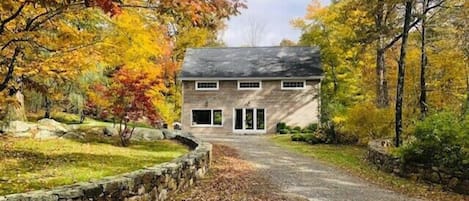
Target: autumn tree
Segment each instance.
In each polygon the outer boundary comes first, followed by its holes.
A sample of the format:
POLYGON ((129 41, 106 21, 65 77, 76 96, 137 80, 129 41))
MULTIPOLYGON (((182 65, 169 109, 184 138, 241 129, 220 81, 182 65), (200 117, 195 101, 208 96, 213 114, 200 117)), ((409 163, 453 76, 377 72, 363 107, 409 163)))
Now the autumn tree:
POLYGON ((322 66, 326 73, 321 85, 321 96, 322 100, 321 109, 321 120, 324 126, 332 128, 337 128, 340 123, 342 118, 335 118, 344 114, 344 108, 353 105, 357 102, 361 102, 369 96, 363 88, 357 87, 361 81, 355 76, 361 73, 360 69, 365 67, 367 63, 359 62, 360 58, 364 60, 366 57, 361 54, 363 51, 362 47, 352 45, 351 41, 355 41, 357 36, 353 34, 354 27, 354 23, 359 23, 353 19, 363 19, 360 13, 343 11, 348 2, 341 2, 333 3, 328 7, 322 7, 316 0, 307 7, 307 14, 304 19, 299 19, 292 21, 293 25, 301 29, 303 33, 298 45, 303 45, 316 46, 320 47, 322 66))
POLYGON ((456 1, 454 8, 448 15, 456 19, 452 21, 452 25, 456 31, 454 33, 454 40, 457 40, 456 46, 463 54, 464 69, 465 79, 465 102, 462 108, 462 114, 466 115, 469 114, 469 18, 466 16, 469 16, 469 1, 456 1))
MULTIPOLYGON (((161 1, 157 2, 135 1, 121 1, 114 3, 109 0, 83 1, 76 0, 59 3, 52 1, 3 1, 0 16, 0 33, 2 49, 0 67, 0 78, 4 78, 0 84, 0 93, 9 93, 7 103, 15 103, 15 107, 10 108, 24 110, 21 98, 21 89, 25 83, 34 83, 33 86, 46 85, 42 82, 45 76, 60 82, 70 82, 81 73, 93 68, 99 64, 119 66, 108 53, 119 51, 117 46, 113 46, 119 39, 113 41, 113 35, 107 34, 115 19, 105 16, 99 11, 84 8, 98 7, 111 16, 115 16, 120 13, 122 8, 129 10, 137 10, 149 21, 153 21, 162 26, 170 22, 186 21, 193 26, 215 27, 221 20, 238 13, 240 8, 245 5, 237 0, 198 1, 194 2, 184 1, 161 1), (16 107, 18 102, 21 107, 16 107), (14 99, 16 93, 18 98, 14 99)), ((167 41, 167 38, 158 38, 163 41, 167 41)), ((130 59, 131 55, 123 58, 130 59)), ((18 114, 14 110, 11 114, 18 114)), ((131 53, 142 53, 137 51, 131 53)))
MULTIPOLYGON (((329 6, 323 7, 317 2, 311 3, 304 18, 293 21, 294 25, 302 30, 300 45, 320 46, 323 68, 326 72, 321 87, 322 102, 321 107, 321 118, 324 126, 328 129, 332 127, 336 134, 356 139, 360 142, 379 137, 391 137, 395 131, 396 123, 395 118, 397 114, 394 108, 377 104, 381 80, 377 73, 377 38, 376 34, 382 32, 384 39, 384 59, 387 88, 388 93, 397 93, 398 89, 406 92, 402 94, 401 112, 402 116, 401 129, 403 136, 410 135, 413 127, 421 117, 421 91, 425 92, 427 112, 432 113, 444 110, 459 111, 467 100, 466 64, 463 50, 468 46, 463 46, 464 30, 464 23, 468 21, 463 16, 464 1, 450 1, 428 0, 426 8, 422 5, 422 1, 413 1, 412 14, 410 19, 405 60, 400 58, 400 48, 402 44, 405 7, 402 1, 384 1, 385 16, 389 16, 383 30, 376 30, 376 16, 378 5, 362 1, 349 0, 333 2, 329 6), (423 48, 426 54, 424 75, 425 89, 421 89, 422 53, 423 48), (400 72, 405 74, 400 81, 402 89, 397 88, 399 80, 388 78, 398 76, 398 69, 400 65, 406 68, 400 72), (425 47, 422 48, 422 23, 425 19, 425 47)), ((394 97, 389 97, 389 106, 395 106, 394 97)))
POLYGON ((282 40, 279 45, 283 47, 294 46, 298 45, 293 41, 288 39, 282 39, 282 40))
MULTIPOLYGON (((89 4, 85 4, 81 1, 69 1, 61 3, 53 1, 2 1, 0 13, 0 44, 1 48, 0 59, 0 93, 7 89, 6 95, 10 102, 16 102, 16 104, 10 104, 8 114, 24 114, 24 97, 22 93, 25 81, 39 75, 44 76, 65 78, 74 74, 70 69, 78 70, 77 67, 82 67, 85 65, 74 66, 71 62, 76 61, 75 56, 68 53, 78 50, 92 42, 91 38, 87 39, 85 38, 90 35, 80 33, 73 24, 68 23, 71 18, 80 18, 76 14, 87 7, 92 7, 96 6, 113 15, 119 13, 119 8, 109 1, 101 0, 89 4), (70 61, 69 65, 59 65, 65 61, 70 61)), ((25 115, 17 115, 14 119, 25 120, 25 115)))
POLYGON ((151 125, 155 125, 160 118, 155 108, 152 103, 152 98, 148 93, 154 86, 158 84, 156 80, 150 78, 148 73, 133 72, 129 69, 123 68, 120 69, 112 75, 112 83, 109 87, 96 86, 96 89, 100 89, 103 96, 110 103, 108 109, 112 112, 113 117, 117 119, 119 135, 120 137, 122 146, 129 146, 131 138, 135 129, 135 126, 130 127, 129 123, 140 120, 144 117, 147 118, 151 125))

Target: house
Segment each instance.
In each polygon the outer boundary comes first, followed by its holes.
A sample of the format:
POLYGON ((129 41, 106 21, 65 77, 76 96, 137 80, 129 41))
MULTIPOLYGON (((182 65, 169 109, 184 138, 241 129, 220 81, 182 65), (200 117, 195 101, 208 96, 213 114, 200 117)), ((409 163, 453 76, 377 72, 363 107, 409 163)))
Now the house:
POLYGON ((181 123, 183 129, 194 133, 237 134, 256 134, 275 133, 277 123, 284 122, 289 125, 304 127, 313 122, 318 122, 319 116, 319 95, 320 85, 323 74, 321 67, 319 49, 310 47, 237 47, 233 48, 207 48, 187 49, 180 76, 183 98, 181 123))

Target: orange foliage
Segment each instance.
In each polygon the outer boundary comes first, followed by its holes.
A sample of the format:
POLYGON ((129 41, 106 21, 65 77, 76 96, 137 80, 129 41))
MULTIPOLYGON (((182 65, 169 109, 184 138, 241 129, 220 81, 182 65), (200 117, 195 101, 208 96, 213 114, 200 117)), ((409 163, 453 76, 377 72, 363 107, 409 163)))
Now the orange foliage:
POLYGON ((110 13, 111 16, 113 16, 117 15, 121 13, 121 8, 110 0, 85 0, 85 2, 88 1, 94 1, 91 3, 97 4, 95 5, 99 7, 106 13, 110 13))

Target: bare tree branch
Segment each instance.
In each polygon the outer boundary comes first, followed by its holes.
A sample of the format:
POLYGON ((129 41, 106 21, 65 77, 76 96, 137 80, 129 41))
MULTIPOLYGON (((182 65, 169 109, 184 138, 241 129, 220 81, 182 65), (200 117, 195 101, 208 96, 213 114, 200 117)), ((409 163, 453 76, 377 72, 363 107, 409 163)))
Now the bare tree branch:
POLYGON ((31 31, 35 30, 42 24, 63 13, 65 9, 68 9, 81 6, 85 4, 82 2, 78 3, 76 3, 65 6, 62 6, 56 9, 52 10, 47 10, 47 11, 36 16, 27 21, 25 28, 21 31, 31 31), (36 23, 35 22, 44 16, 48 16, 46 18, 36 23))
POLYGON ((0 91, 2 91, 7 88, 8 84, 9 81, 13 78, 13 74, 15 66, 16 59, 20 52, 20 48, 18 47, 16 47, 14 53, 8 66, 8 71, 6 75, 6 76, 3 81, 0 85, 0 91))
POLYGON ((20 15, 20 14, 24 8, 28 3, 31 3, 28 1, 24 1, 26 2, 23 2, 19 8, 18 8, 16 12, 14 12, 11 16, 0 22, 0 35, 4 32, 6 24, 13 20, 20 15))
POLYGON ((1 51, 2 51, 8 47, 10 45, 17 42, 26 42, 29 40, 27 39, 15 39, 11 40, 6 43, 4 43, 6 44, 2 46, 1 51))
POLYGON ((124 8, 138 8, 153 9, 161 9, 161 6, 155 5, 136 5, 124 4, 120 4, 119 7, 124 8))
POLYGON ((41 25, 55 17, 62 13, 63 13, 63 9, 61 8, 58 9, 51 13, 53 14, 47 13, 51 15, 49 15, 44 19, 31 26, 27 29, 26 30, 26 31, 30 31, 35 30, 41 25))
MULTIPOLYGON (((403 34, 401 32, 400 34, 396 36, 387 44, 382 48, 382 50, 386 50, 390 48, 398 41, 402 38, 403 34)), ((447 0, 442 0, 436 4, 432 6, 427 8, 423 13, 422 15, 425 15, 426 14, 432 10, 436 8, 441 7, 441 5, 447 0)), ((414 27, 419 23, 421 22, 422 18, 422 16, 419 16, 415 21, 410 24, 410 28, 412 29, 414 27)))

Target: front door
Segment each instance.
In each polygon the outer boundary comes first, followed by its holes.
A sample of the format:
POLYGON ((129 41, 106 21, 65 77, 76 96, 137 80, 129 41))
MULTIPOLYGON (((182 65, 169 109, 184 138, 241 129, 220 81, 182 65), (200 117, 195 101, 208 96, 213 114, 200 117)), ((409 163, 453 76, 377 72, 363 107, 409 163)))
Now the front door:
POLYGON ((265 124, 266 120, 265 109, 259 108, 235 108, 234 115, 234 132, 237 133, 265 133, 266 131, 265 127, 266 128, 265 124))

